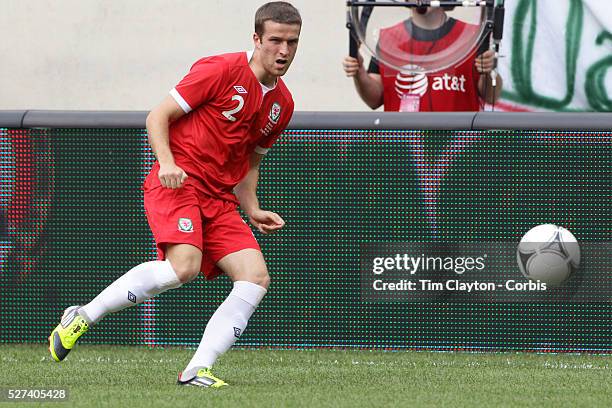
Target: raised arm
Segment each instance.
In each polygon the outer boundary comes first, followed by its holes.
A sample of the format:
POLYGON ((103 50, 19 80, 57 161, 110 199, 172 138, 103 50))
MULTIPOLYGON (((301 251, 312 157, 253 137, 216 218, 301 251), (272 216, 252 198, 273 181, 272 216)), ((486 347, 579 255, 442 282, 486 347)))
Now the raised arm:
POLYGON ((378 74, 368 73, 364 66, 362 57, 359 55, 358 59, 348 56, 343 60, 343 68, 347 77, 352 77, 357 91, 362 100, 372 109, 376 109, 383 104, 383 85, 381 76, 378 74))

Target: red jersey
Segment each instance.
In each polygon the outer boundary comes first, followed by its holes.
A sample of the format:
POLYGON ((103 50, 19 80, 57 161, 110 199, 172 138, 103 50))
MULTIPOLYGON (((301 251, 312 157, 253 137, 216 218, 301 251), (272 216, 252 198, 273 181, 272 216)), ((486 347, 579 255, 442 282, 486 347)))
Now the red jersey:
POLYGON ((248 64, 251 53, 240 52, 202 58, 195 63, 189 73, 169 92, 187 114, 170 125, 170 146, 176 165, 180 167, 190 176, 200 180, 206 195, 238 203, 232 190, 246 175, 249 169, 250 157, 254 151, 265 154, 289 123, 294 107, 292 96, 280 77, 275 87, 270 89, 260 84, 248 64))
MULTIPOLYGON (((420 111, 480 111, 480 102, 477 85, 479 78, 479 74, 474 66, 476 54, 475 49, 460 65, 426 75, 426 80, 419 81, 420 111)), ((414 25, 410 19, 380 31, 378 51, 383 59, 394 59, 392 55, 385 56, 385 49, 392 50, 393 54, 409 53, 413 55, 427 55, 447 49, 454 43, 460 40, 461 36, 471 35, 479 28, 451 18, 439 30, 424 30, 414 25)), ((407 87, 404 81, 405 75, 401 74, 396 70, 381 63, 378 70, 382 78, 384 90, 384 111, 400 111, 401 91, 407 87)))

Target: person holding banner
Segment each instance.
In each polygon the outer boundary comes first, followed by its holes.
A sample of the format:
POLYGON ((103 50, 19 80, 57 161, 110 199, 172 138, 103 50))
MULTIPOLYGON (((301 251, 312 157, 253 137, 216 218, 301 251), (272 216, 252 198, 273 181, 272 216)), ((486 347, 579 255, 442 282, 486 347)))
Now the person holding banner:
MULTIPOLYGON (((347 56, 342 63, 346 75, 353 78, 356 89, 361 98, 370 108, 375 109, 383 105, 385 111, 415 112, 422 111, 480 111, 485 103, 493 104, 501 97, 502 81, 500 76, 496 77, 496 87, 493 86, 491 73, 495 67, 495 52, 489 49, 477 56, 478 50, 474 50, 471 54, 456 66, 436 72, 426 74, 421 72, 401 71, 386 65, 373 56, 367 71, 363 65, 363 59, 359 54, 357 58, 347 56)), ((412 10, 412 18, 388 28, 380 30, 379 45, 383 42, 396 42, 395 48, 403 51, 423 55, 436 53, 458 40, 466 30, 470 30, 469 25, 446 14, 453 8, 427 7, 417 7, 412 10)))

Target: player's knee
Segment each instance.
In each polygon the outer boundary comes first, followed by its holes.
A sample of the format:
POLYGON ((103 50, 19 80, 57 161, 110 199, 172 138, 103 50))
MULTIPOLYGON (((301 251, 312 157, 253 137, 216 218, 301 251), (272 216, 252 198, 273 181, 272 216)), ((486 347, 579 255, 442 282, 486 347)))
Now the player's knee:
POLYGON ((178 244, 180 245, 168 245, 166 252, 166 256, 178 278, 182 284, 189 282, 197 277, 200 271, 202 259, 202 254, 200 250, 190 245, 178 244))
POLYGON ((270 278, 266 264, 260 252, 252 249, 248 249, 240 252, 231 254, 220 260, 217 264, 232 281, 247 281, 263 287, 267 289, 270 284, 270 278))
POLYGON ((199 267, 196 268, 192 267, 187 267, 183 268, 179 268, 177 271, 176 269, 175 271, 179 280, 183 284, 187 283, 195 279, 199 274, 199 267))
POLYGON ((269 286, 271 282, 271 279, 266 268, 262 268, 255 271, 251 275, 249 281, 265 288, 268 289, 269 286))
POLYGON ((269 287, 271 279, 265 266, 261 267, 255 268, 252 267, 242 273, 230 274, 230 278, 234 281, 246 281, 260 286, 266 289, 269 287))
POLYGON ((195 279, 198 275, 200 271, 200 262, 196 259, 183 259, 173 263, 171 260, 171 263, 178 278, 182 284, 189 282, 195 279))

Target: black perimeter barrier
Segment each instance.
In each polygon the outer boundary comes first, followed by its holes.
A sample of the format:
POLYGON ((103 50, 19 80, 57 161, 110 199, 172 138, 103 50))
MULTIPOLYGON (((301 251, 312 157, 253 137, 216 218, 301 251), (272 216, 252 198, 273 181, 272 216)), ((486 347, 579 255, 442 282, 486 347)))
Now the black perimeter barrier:
MULTIPOLYGON (((581 351, 608 353, 612 352, 612 305, 610 247, 612 227, 612 113, 469 113, 297 112, 286 130, 264 160, 258 194, 263 208, 278 212, 288 222, 283 231, 269 237, 256 233, 272 275, 272 287, 237 345, 248 347, 353 347, 378 349, 581 351), (580 265, 564 288, 541 292, 483 289, 461 290, 457 283, 468 275, 445 274, 443 278, 456 284, 413 296, 408 290, 378 291, 371 281, 387 279, 386 273, 373 275, 372 257, 427 256, 458 245, 486 259, 487 273, 505 274, 506 279, 527 285, 516 264, 516 245, 529 228, 548 223, 563 226, 575 234, 583 254, 580 265)), ((153 162, 144 125, 147 112, 0 111, 0 343, 44 342, 66 306, 87 302, 111 282, 137 264, 155 258, 155 248, 143 211, 141 185, 153 162)), ((139 305, 107 317, 82 340, 89 343, 197 346, 206 321, 230 290, 230 282, 224 277, 208 283, 201 279, 139 305)), ((404 280, 432 279, 431 270, 411 273, 404 267, 404 280)))

